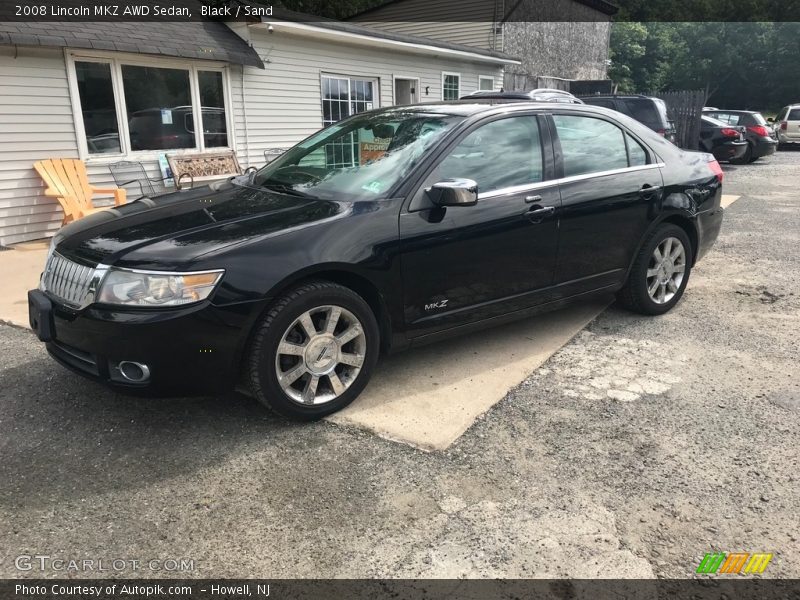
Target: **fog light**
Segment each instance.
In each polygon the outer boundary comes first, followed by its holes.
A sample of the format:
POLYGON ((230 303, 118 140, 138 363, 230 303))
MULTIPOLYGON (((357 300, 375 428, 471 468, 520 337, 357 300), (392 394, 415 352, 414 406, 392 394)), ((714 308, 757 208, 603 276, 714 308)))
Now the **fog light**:
POLYGON ((121 361, 117 366, 117 368, 124 379, 133 383, 143 383, 149 380, 150 376, 150 371, 147 365, 141 363, 130 361, 121 361))

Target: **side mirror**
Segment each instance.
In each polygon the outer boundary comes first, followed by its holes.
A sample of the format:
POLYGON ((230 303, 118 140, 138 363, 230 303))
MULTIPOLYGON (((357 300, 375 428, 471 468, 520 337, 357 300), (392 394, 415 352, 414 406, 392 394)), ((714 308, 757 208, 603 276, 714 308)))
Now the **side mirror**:
POLYGON ((433 203, 441 207, 452 206, 472 206, 476 204, 478 200, 478 184, 474 180, 466 179, 449 179, 438 182, 425 191, 433 203))

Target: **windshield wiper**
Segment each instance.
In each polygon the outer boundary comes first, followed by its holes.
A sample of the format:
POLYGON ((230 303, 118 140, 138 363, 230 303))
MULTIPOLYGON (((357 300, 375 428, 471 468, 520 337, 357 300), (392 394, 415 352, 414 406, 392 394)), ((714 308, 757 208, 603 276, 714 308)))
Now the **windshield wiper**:
POLYGON ((297 190, 289 185, 277 183, 263 183, 261 187, 275 191, 295 196, 306 198, 314 198, 314 196, 297 190))

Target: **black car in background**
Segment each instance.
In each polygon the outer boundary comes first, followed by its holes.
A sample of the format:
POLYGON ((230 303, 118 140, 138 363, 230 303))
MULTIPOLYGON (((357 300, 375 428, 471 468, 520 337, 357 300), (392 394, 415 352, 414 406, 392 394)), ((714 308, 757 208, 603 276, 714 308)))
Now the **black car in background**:
POLYGON ((636 121, 616 112, 575 103, 475 101, 384 108, 355 115, 310 136, 255 173, 98 212, 65 227, 54 236, 38 289, 29 291, 30 324, 55 360, 78 373, 128 393, 168 395, 208 395, 241 386, 274 411, 300 419, 316 419, 345 407, 363 391, 380 355, 552 309, 592 293, 616 293, 621 305, 648 316, 666 313, 680 301, 694 265, 712 246, 721 228, 722 170, 711 155, 680 149, 636 121))
POLYGON ((732 126, 704 114, 701 118, 699 149, 712 154, 717 160, 734 162, 741 161, 749 146, 745 138, 746 129, 742 126, 732 126))
POLYGON ((758 111, 730 110, 711 108, 703 108, 703 114, 731 126, 740 126, 745 127, 745 136, 748 146, 742 157, 731 161, 740 164, 753 162, 762 157, 775 153, 778 145, 777 135, 764 117, 758 111))
POLYGON ((671 142, 676 143, 676 130, 673 122, 668 119, 666 105, 662 99, 640 95, 607 94, 609 95, 600 95, 580 96, 584 103, 611 109, 622 113, 642 123, 671 142))

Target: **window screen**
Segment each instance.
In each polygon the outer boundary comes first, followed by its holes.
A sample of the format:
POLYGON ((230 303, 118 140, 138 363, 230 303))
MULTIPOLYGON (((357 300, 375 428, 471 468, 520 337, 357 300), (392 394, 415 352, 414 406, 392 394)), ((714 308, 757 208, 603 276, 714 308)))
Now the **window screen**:
POLYGON ((443 76, 443 100, 446 101, 458 100, 460 95, 460 76, 455 74, 447 74, 443 76))
POLYGON ((120 153, 121 149, 114 93, 111 72, 111 65, 107 63, 83 62, 76 62, 75 66, 83 120, 83 124, 86 136, 89 154, 120 153))

